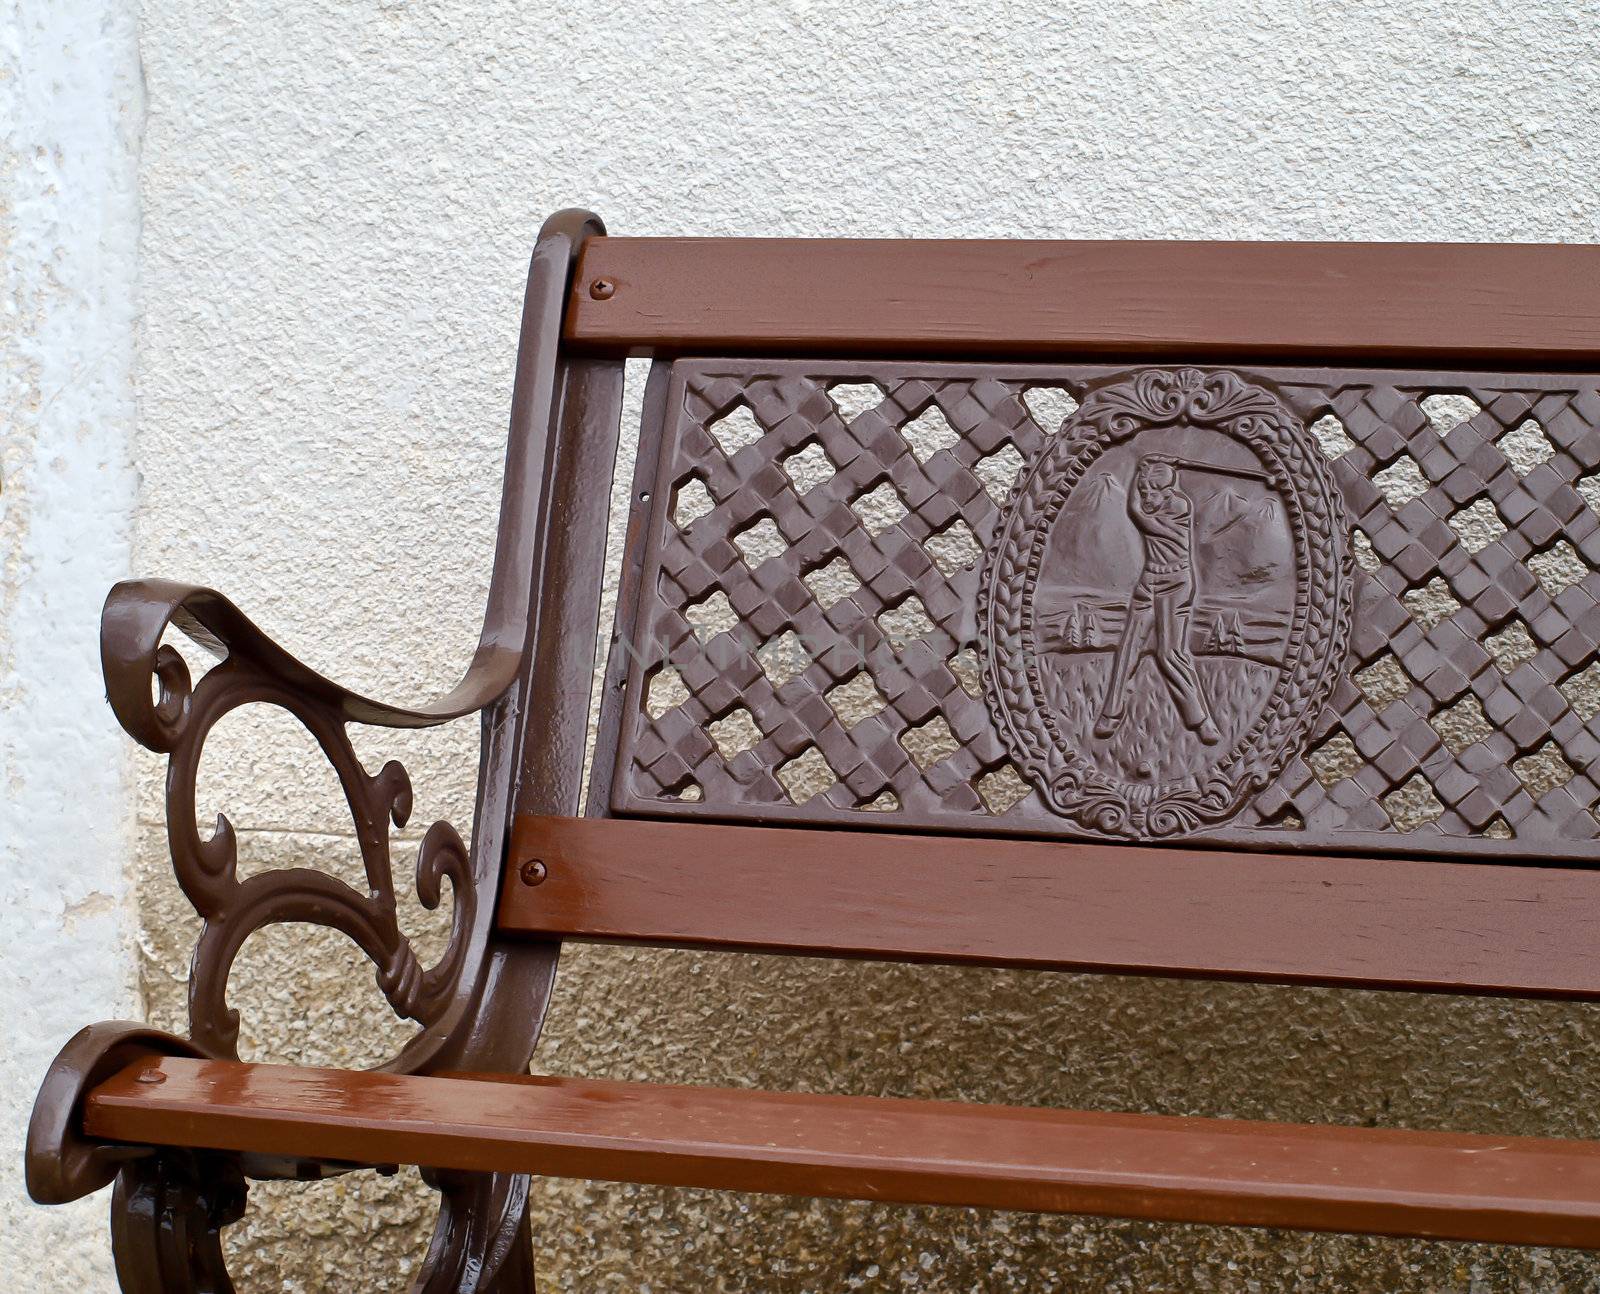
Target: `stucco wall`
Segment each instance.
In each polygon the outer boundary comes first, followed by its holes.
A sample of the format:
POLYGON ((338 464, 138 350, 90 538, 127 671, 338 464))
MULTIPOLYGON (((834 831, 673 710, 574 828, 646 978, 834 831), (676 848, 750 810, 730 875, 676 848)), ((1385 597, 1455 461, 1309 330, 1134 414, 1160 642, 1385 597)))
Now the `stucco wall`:
POLYGON ((102 701, 97 650, 97 618, 106 587, 128 569, 136 481, 131 458, 134 412, 132 380, 140 88, 134 9, 90 0, 53 0, 50 5, 0 4, 0 239, 6 270, 0 332, 4 369, 0 422, 0 882, 0 1227, 0 1269, 9 1288, 108 1290, 112 1282, 102 1199, 45 1212, 22 1199, 22 1142, 31 1101, 46 1066, 76 1022, 138 1014, 129 874, 133 839, 131 765, 102 701))
MULTIPOLYGON (((137 569, 218 585, 308 661, 367 691, 416 698, 454 677, 470 652, 487 576, 521 278, 531 234, 551 208, 589 204, 623 233, 1584 240, 1600 238, 1593 5, 1104 3, 1064 6, 1014 0, 875 7, 836 0, 563 6, 145 0, 142 39, 149 112, 142 167, 137 569)), ((1595 1013, 1583 1008, 578 949, 566 957, 540 1065, 560 1072, 1212 1114, 1596 1135, 1595 1013)), ((539 1270, 551 1289, 1600 1290, 1596 1264, 1571 1254, 552 1184, 538 1188, 539 1270)), ((395 1288, 420 1251, 420 1189, 407 1178, 264 1190, 233 1244, 246 1289, 395 1288)), ((250 864, 295 861, 354 868, 348 824, 314 747, 287 724, 241 720, 218 731, 201 809, 227 808, 250 864)), ((394 1037, 366 970, 323 968, 338 943, 281 930, 254 942, 236 983, 250 1055, 357 1063, 387 1053, 394 1037)), ((192 927, 165 874, 156 764, 143 762, 137 849, 143 990, 153 1017, 175 1025, 192 927)), ((419 790, 414 822, 468 818, 477 732, 467 723, 427 737, 371 737, 371 756, 404 758, 419 790)))

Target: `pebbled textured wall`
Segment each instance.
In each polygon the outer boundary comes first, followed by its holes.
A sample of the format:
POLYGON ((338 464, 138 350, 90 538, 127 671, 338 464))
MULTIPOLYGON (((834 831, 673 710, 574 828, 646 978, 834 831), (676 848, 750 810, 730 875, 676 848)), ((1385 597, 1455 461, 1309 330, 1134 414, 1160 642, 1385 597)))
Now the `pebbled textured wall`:
MULTIPOLYGON (((522 273, 532 233, 551 208, 589 204, 624 233, 1579 240, 1600 238, 1594 4, 1107 2, 963 0, 928 7, 817 0, 559 5, 144 1, 142 46, 150 100, 142 183, 138 569, 217 584, 310 662, 365 690, 414 698, 450 681, 468 657, 486 583, 522 273)), ((566 959, 540 1064, 564 1072, 1185 1112, 1597 1135, 1592 1009, 718 957, 577 950, 566 959)), ((1595 1290, 1600 1266, 1574 1254, 551 1184, 539 1187, 539 1272, 548 1288, 631 1290, 1595 1290)), ((398 1288, 420 1253, 423 1191, 406 1178, 265 1190, 232 1241, 244 1289, 398 1288)), ((218 732, 202 808, 227 807, 249 861, 356 865, 347 823, 312 744, 286 725, 242 719, 218 732)), ((281 930, 254 942, 236 983, 251 1055, 354 1062, 379 1058, 394 1040, 367 972, 318 967, 335 942, 281 930)), ((164 873, 155 766, 144 764, 138 846, 144 990, 155 1018, 175 1023, 191 926, 164 873)), ((420 794, 414 822, 468 815, 477 734, 469 724, 420 738, 371 735, 368 750, 407 761, 420 794)))
POLYGON ((107 586, 127 571, 133 526, 133 329, 138 221, 137 152, 142 108, 135 9, 116 0, 53 0, 49 5, 0 3, 0 239, 5 273, 0 312, 0 840, 0 1199, 0 1265, 8 1288, 110 1290, 113 1282, 100 1198, 49 1211, 28 1205, 23 1194, 22 1141, 34 1094, 52 1056, 76 1027, 91 1020, 138 1015, 130 861, 133 842, 131 767, 102 698, 96 625, 107 586))

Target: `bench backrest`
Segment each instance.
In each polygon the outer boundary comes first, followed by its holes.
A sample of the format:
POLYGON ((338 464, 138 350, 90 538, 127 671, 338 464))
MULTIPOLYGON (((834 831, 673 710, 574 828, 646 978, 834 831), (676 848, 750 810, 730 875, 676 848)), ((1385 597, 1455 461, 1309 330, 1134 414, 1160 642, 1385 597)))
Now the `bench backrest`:
POLYGON ((595 238, 584 248, 569 293, 545 572, 532 667, 564 738, 527 745, 501 915, 503 928, 563 937, 1591 997, 1600 986, 1577 957, 1600 914, 1600 784, 1592 780, 1600 735, 1600 250, 1574 247, 823 242, 595 238), (581 731, 623 355, 651 355, 623 572, 586 813, 633 824, 545 822, 578 811, 572 744, 581 731))

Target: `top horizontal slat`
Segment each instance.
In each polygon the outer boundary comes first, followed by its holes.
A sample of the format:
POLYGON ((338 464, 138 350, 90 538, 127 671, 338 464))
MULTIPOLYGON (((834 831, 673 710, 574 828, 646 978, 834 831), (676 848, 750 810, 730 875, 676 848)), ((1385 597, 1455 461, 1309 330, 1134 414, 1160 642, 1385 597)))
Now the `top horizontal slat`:
POLYGON ((1098 356, 1200 360, 1324 360, 1348 363, 1439 362, 1568 368, 1600 362, 1600 247, 1567 245, 600 238, 589 241, 577 266, 566 340, 583 349, 630 354, 719 353, 1037 357, 1098 356))

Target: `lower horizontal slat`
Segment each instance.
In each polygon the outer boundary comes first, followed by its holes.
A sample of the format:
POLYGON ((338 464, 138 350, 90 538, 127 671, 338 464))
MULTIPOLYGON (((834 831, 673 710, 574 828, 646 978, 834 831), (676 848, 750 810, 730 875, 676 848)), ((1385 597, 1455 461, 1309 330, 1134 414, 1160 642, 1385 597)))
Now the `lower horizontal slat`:
POLYGON ((1117 1114, 530 1077, 422 1077, 167 1058, 132 1066, 93 1091, 86 1104, 85 1131, 101 1139, 334 1159, 827 1197, 1564 1246, 1600 1247, 1600 1143, 1117 1114))
POLYGON ((501 930, 546 938, 848 957, 1558 998, 1600 999, 1600 870, 1079 843, 709 824, 699 822, 516 817, 498 916, 501 930))

